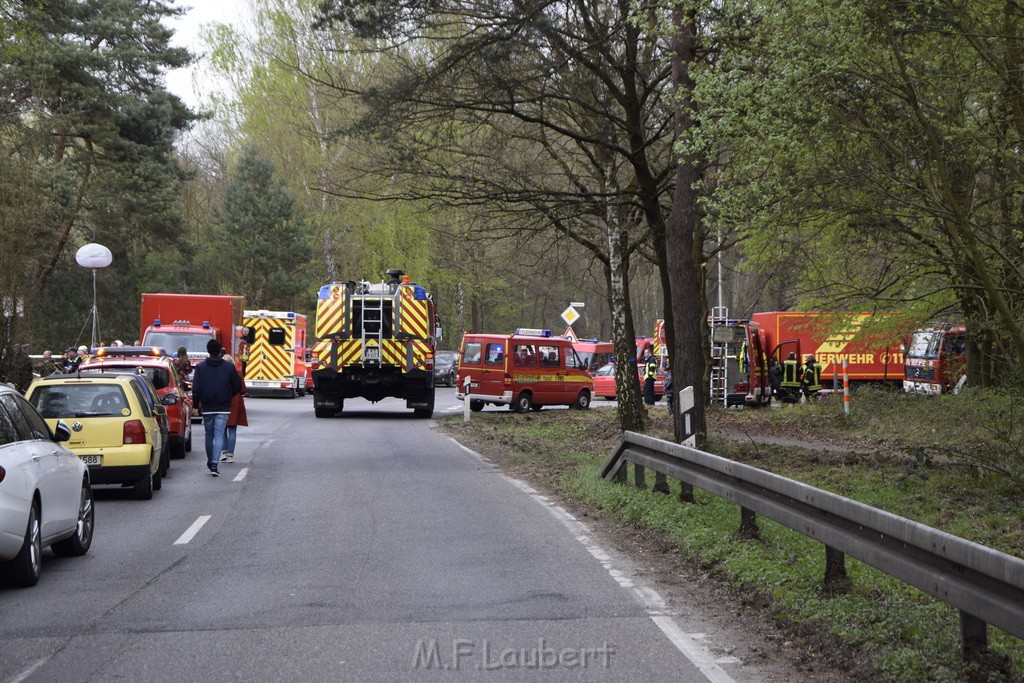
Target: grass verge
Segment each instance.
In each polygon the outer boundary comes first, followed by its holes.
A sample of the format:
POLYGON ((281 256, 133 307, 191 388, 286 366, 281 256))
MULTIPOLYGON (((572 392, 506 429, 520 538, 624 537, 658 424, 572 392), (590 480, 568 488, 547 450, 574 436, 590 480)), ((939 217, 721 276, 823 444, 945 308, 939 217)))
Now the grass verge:
MULTIPOLYGON (((959 614, 955 609, 852 558, 846 560, 852 587, 844 594, 831 594, 823 588, 824 546, 763 518, 759 518, 760 541, 738 539, 739 513, 735 505, 698 490, 695 504, 679 503, 677 484, 670 495, 600 481, 596 471, 620 438, 614 410, 600 408, 587 411, 544 411, 524 416, 505 411, 476 413, 468 424, 459 416, 440 419, 441 427, 459 441, 487 455, 498 466, 559 497, 576 512, 621 523, 673 547, 693 566, 710 573, 739 595, 755 596, 781 627, 800 634, 803 645, 826 654, 829 663, 855 677, 899 681, 1024 681, 1024 642, 994 628, 989 629, 991 656, 981 662, 963 662, 959 653, 959 614)), ((1020 502, 1024 487, 1013 474, 1015 466, 1012 444, 998 442, 1007 431, 983 425, 956 428, 957 401, 864 394, 855 399, 853 416, 843 417, 838 402, 759 411, 709 411, 710 451, 871 505, 1020 557, 1024 548, 1024 515, 1020 502), (982 450, 995 466, 979 466, 966 456, 982 450), (900 428, 909 418, 914 428, 900 428)), ((663 408, 658 407, 647 432, 668 439, 671 428, 663 408)))

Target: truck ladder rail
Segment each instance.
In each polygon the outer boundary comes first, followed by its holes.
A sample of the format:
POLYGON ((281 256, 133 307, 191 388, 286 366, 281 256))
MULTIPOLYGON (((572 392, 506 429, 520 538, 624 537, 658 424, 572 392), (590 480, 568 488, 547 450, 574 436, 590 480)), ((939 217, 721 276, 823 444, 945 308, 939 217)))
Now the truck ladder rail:
POLYGON ((710 399, 714 401, 721 401, 723 405, 727 405, 728 387, 728 375, 729 345, 715 341, 714 330, 716 326, 728 324, 728 307, 719 307, 711 308, 711 319, 710 323, 711 347, 710 399))
POLYGON ((371 293, 360 296, 361 302, 361 327, 360 332, 362 348, 361 352, 365 360, 366 345, 368 339, 375 341, 378 350, 378 354, 382 353, 384 333, 384 316, 385 306, 384 283, 381 283, 381 293, 371 293), (368 316, 367 312, 376 313, 376 317, 368 316), (376 325, 376 330, 370 329, 372 325, 376 325))

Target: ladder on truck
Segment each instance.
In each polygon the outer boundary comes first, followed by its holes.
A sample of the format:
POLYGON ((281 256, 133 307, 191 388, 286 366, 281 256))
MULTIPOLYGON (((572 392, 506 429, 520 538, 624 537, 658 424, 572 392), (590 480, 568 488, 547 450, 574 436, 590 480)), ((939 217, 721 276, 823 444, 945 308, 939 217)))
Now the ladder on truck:
POLYGON ((717 327, 728 325, 728 307, 713 307, 711 313, 710 337, 711 359, 710 388, 710 396, 712 401, 720 401, 723 406, 727 406, 728 388, 728 362, 730 355, 729 344, 719 341, 715 331, 717 327))
POLYGON ((361 297, 361 340, 362 346, 361 350, 362 360, 376 360, 379 364, 383 359, 383 349, 385 298, 385 286, 382 282, 377 293, 373 291, 377 287, 367 287, 368 291, 361 297), (376 346, 367 346, 367 340, 375 342, 376 346), (373 348, 377 350, 373 352, 366 353, 373 348))

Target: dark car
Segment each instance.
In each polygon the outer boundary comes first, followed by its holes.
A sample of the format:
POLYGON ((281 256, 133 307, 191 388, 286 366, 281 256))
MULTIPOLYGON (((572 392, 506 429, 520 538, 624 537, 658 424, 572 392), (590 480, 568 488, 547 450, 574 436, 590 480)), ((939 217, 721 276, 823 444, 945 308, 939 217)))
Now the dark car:
POLYGON ((438 351, 435 356, 434 369, 434 381, 437 386, 441 385, 451 387, 455 385, 458 369, 457 361, 458 355, 456 352, 448 351, 438 351))

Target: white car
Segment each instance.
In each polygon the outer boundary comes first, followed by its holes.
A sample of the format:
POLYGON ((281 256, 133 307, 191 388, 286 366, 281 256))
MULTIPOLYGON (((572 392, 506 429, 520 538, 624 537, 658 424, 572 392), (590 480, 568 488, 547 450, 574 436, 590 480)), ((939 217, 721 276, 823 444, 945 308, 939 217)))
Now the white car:
POLYGON ((59 442, 70 439, 71 431, 65 422, 59 421, 54 433, 35 409, 16 391, 5 385, 0 385, 0 579, 5 585, 33 586, 39 580, 43 548, 49 546, 59 556, 80 556, 87 552, 92 542, 94 526, 93 498, 88 468, 81 459, 59 442))

